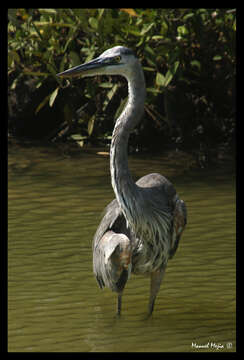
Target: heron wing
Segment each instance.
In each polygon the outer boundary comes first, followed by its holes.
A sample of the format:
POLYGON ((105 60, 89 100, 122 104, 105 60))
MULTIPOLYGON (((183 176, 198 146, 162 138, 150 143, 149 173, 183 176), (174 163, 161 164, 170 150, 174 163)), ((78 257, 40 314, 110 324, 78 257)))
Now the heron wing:
POLYGON ((95 250, 105 232, 112 229, 116 232, 122 232, 122 229, 125 225, 125 219, 116 199, 115 199, 109 203, 106 208, 105 208, 103 217, 100 223, 94 236, 93 243, 93 251, 95 250))
POLYGON ((130 274, 131 268, 131 254, 132 256, 130 237, 130 232, 126 225, 126 221, 116 199, 109 203, 105 210, 104 215, 95 234, 93 241, 93 270, 99 285, 102 288, 106 286, 117 292, 122 291, 130 274))
POLYGON ((129 238, 125 235, 116 233, 112 231, 107 231, 102 237, 94 251, 93 256, 93 266, 94 272, 100 288, 106 286, 114 291, 121 292, 123 289, 130 274, 131 270, 131 255, 132 257, 131 244, 129 238))

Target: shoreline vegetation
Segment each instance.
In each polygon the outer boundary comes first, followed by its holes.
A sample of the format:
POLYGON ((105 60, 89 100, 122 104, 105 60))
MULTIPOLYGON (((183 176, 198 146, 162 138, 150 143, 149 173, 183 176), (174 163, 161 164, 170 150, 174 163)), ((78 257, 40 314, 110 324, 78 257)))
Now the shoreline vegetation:
POLYGON ((129 145, 129 153, 154 153, 189 154, 196 160, 197 166, 205 168, 217 162, 228 161, 235 158, 235 119, 236 39, 236 9, 197 9, 8 9, 8 43, 9 143, 32 144, 44 143, 61 144, 72 149, 74 144, 78 149, 105 148, 104 153, 109 152, 109 145, 114 124, 114 120, 122 110, 127 100, 127 83, 120 77, 106 77, 90 79, 76 79, 69 82, 56 77, 57 73, 91 59, 114 45, 124 45, 134 50, 142 63, 147 87, 147 95, 144 118, 140 124, 131 134, 129 145))

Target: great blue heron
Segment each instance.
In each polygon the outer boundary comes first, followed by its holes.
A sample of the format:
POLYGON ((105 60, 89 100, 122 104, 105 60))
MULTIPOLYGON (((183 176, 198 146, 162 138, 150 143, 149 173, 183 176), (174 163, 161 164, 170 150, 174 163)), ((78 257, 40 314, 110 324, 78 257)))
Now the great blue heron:
POLYGON ((117 314, 121 313, 122 293, 131 272, 137 274, 151 274, 150 294, 148 311, 150 316, 153 311, 155 301, 168 261, 176 252, 181 235, 186 223, 187 217, 185 203, 180 199, 171 183, 163 176, 157 173, 153 173, 142 177, 135 184, 128 167, 127 145, 130 132, 136 126, 143 115, 146 90, 143 71, 139 61, 131 49, 121 46, 116 46, 105 51, 98 57, 84 64, 77 66, 58 74, 61 77, 108 75, 122 75, 128 80, 128 100, 125 108, 117 120, 113 131, 110 152, 110 166, 112 186, 116 197, 106 208, 104 216, 95 234, 93 242, 93 269, 100 288, 107 287, 118 293, 117 314))

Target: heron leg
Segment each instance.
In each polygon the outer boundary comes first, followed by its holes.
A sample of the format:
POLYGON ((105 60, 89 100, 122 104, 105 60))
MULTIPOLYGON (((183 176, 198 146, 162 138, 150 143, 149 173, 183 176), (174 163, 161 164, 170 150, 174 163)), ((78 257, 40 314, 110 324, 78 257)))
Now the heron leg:
POLYGON ((166 267, 166 265, 165 265, 160 269, 151 273, 151 274, 150 295, 148 307, 148 310, 149 316, 152 314, 154 307, 156 297, 160 288, 160 287, 163 277, 166 267))
POLYGON ((120 293, 118 293, 118 297, 117 308, 117 314, 119 317, 121 313, 122 299, 122 292, 120 293))

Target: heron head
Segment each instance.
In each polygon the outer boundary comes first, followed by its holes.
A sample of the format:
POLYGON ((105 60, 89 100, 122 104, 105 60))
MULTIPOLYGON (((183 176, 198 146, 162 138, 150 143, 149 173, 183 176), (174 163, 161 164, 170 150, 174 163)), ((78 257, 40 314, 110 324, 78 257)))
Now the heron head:
POLYGON ((84 77, 100 75, 120 75, 128 77, 133 70, 133 67, 139 63, 139 62, 133 51, 128 48, 121 46, 116 46, 112 48, 105 51, 98 57, 88 62, 74 67, 56 75, 62 77, 75 77, 79 76, 84 77))

